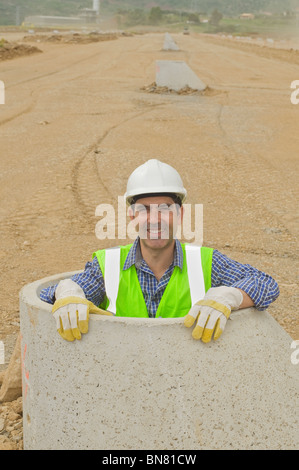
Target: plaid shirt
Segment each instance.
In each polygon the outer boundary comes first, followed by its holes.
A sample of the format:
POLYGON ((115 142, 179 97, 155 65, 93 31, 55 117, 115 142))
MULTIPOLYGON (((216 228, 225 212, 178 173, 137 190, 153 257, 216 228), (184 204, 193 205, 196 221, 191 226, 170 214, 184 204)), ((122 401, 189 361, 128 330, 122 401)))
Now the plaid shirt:
MULTIPOLYGON (((279 289, 275 280, 270 276, 247 264, 242 264, 229 258, 225 255, 214 249, 212 260, 211 287, 217 287, 222 285, 236 287, 241 289, 249 295, 258 310, 264 310, 279 296, 279 289)), ((155 317, 158 306, 173 271, 175 265, 182 269, 183 261, 183 254, 180 242, 176 238, 175 245, 174 260, 158 282, 152 271, 142 257, 140 248, 139 237, 134 242, 127 256, 123 269, 128 269, 135 264, 139 282, 141 287, 148 312, 149 317, 155 317)), ((71 279, 81 286, 88 300, 92 301, 96 305, 100 305, 105 297, 105 288, 104 279, 96 256, 92 261, 86 263, 85 270, 81 273, 75 274, 71 279)), ((41 300, 53 304, 55 300, 55 295, 57 284, 42 290, 40 294, 41 300)))

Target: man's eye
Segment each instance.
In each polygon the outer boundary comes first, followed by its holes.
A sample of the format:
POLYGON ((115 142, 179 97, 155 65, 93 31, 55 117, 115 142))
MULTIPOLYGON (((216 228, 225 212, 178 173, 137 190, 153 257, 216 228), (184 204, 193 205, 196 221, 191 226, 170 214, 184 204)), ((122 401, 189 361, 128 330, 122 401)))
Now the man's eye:
POLYGON ((168 214, 173 211, 174 205, 172 204, 163 204, 159 206, 158 209, 161 214, 166 214, 164 215, 168 214))
POLYGON ((147 208, 144 206, 136 206, 135 209, 136 212, 141 213, 145 213, 147 212, 147 208))
POLYGON ((163 205, 159 205, 158 210, 161 212, 169 212, 171 210, 171 206, 169 206, 166 204, 161 204, 163 205))
POLYGON ((136 205, 135 207, 135 211, 136 213, 145 215, 146 214, 150 214, 152 210, 153 213, 156 212, 167 214, 172 210, 173 205, 163 204, 158 205, 154 204, 150 206, 150 207, 142 205, 136 205))

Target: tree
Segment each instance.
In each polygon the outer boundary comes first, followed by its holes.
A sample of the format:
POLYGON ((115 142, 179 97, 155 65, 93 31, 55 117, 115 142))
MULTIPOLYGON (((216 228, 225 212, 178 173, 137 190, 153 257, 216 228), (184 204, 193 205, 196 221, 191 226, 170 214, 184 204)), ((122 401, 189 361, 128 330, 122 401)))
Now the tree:
POLYGON ((144 11, 140 9, 134 9, 136 10, 131 10, 127 12, 126 19, 126 25, 128 26, 132 26, 140 24, 145 24, 146 22, 146 15, 144 11))
POLYGON ((211 15, 210 20, 210 24, 214 26, 218 26, 218 25, 220 21, 223 17, 222 13, 221 13, 216 9, 214 9, 211 15))
POLYGON ((152 24, 156 24, 160 22, 162 18, 162 11, 160 7, 152 7, 149 14, 149 22, 152 24))
POLYGON ((188 16, 188 21, 195 23, 200 23, 199 17, 198 14, 194 13, 190 13, 188 16))

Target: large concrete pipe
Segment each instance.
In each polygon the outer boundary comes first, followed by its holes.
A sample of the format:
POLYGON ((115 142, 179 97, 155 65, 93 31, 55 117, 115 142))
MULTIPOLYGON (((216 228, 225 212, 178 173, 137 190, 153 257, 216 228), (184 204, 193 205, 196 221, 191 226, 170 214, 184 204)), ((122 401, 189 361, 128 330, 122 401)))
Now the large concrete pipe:
POLYGON ((22 349, 24 428, 24 449, 97 449, 112 450, 133 449, 137 450, 212 449, 295 449, 299 447, 298 423, 298 366, 291 360, 293 340, 268 313, 249 309, 236 312, 232 315, 224 333, 218 341, 207 344, 192 339, 190 330, 184 327, 182 319, 145 319, 112 317, 91 315, 89 333, 83 336, 82 340, 69 343, 62 339, 57 332, 50 306, 38 299, 41 288, 71 276, 71 272, 36 281, 24 287, 20 293, 22 349))

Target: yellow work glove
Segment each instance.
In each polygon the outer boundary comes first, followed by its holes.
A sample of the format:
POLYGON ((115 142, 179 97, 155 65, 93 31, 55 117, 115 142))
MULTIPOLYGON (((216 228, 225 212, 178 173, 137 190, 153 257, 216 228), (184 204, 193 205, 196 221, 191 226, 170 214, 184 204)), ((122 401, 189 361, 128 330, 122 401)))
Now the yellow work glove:
POLYGON ((53 306, 52 311, 54 317, 56 321, 56 328, 62 338, 68 341, 72 341, 81 339, 81 334, 88 333, 89 314, 92 313, 106 315, 114 315, 111 313, 95 306, 92 302, 87 300, 81 287, 69 278, 60 282, 57 287, 55 293, 56 300, 53 306))
POLYGON ((235 310, 239 308, 243 300, 243 295, 239 289, 233 287, 219 286, 221 287, 210 288, 207 292, 203 300, 198 301, 190 310, 184 320, 184 325, 187 327, 191 327, 197 319, 196 325, 193 330, 192 335, 193 339, 200 339, 205 343, 210 342, 213 336, 214 341, 220 337, 225 327, 232 310, 235 310))

